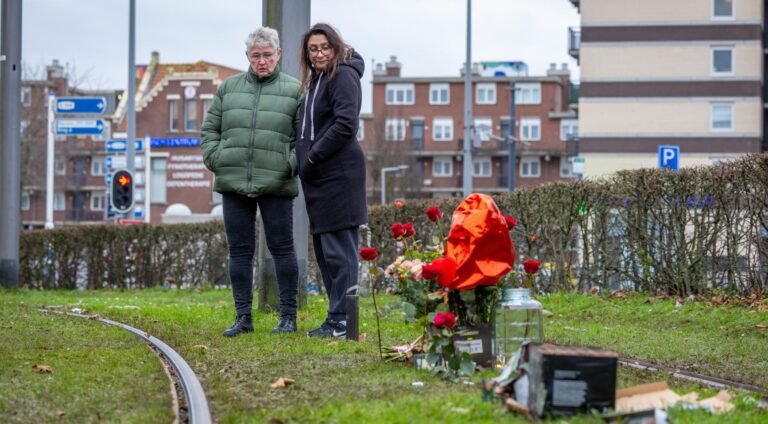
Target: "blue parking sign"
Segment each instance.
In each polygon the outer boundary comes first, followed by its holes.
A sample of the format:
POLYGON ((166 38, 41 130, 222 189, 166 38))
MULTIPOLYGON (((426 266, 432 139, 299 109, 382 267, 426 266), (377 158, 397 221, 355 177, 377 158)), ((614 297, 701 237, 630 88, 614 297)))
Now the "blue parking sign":
POLYGON ((665 145, 658 145, 658 167, 661 169, 668 169, 676 172, 679 168, 680 150, 679 146, 665 145))

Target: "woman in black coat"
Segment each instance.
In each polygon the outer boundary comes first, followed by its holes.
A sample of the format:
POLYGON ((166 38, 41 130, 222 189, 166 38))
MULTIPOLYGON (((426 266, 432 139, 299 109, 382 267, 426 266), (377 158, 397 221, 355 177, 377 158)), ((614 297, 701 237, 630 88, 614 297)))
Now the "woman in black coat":
POLYGON ((328 316, 321 327, 309 332, 308 336, 327 337, 341 337, 346 335, 346 312, 343 301, 346 291, 357 284, 358 266, 359 226, 367 223, 365 158, 356 137, 362 96, 360 80, 364 70, 364 62, 361 56, 345 43, 336 30, 329 25, 320 23, 315 25, 303 36, 301 60, 305 98, 301 104, 297 118, 300 122, 296 146, 300 177, 305 195, 315 253, 329 300, 328 316))

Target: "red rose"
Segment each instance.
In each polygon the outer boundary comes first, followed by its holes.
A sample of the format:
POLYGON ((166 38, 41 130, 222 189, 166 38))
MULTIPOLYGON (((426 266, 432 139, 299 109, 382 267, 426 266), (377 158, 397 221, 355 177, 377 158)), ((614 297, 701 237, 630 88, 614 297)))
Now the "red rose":
POLYGON ((400 199, 394 201, 394 205, 398 208, 402 208, 405 204, 404 200, 400 199))
POLYGON ((439 220, 443 215, 442 211, 437 207, 433 206, 434 207, 429 207, 425 212, 427 216, 430 221, 435 222, 439 220))
POLYGON ((415 235, 415 230, 412 222, 409 222, 402 225, 404 232, 403 236, 407 238, 415 235))
POLYGON ((517 224, 517 222, 515 218, 511 216, 504 216, 505 221, 509 230, 512 231, 510 230, 514 229, 517 224))
POLYGON ((422 265, 422 278, 436 281, 443 287, 452 288, 451 285, 456 275, 457 269, 457 265, 453 260, 446 258, 437 258, 430 264, 422 265))
POLYGON ((405 230, 403 225, 399 222, 394 224, 390 227, 390 231, 392 235, 396 239, 401 237, 405 234, 405 230))
POLYGON ((450 329, 454 327, 456 323, 456 317, 453 313, 449 312, 438 312, 435 316, 433 321, 433 325, 437 328, 445 328, 450 329))
POLYGON ((366 261, 372 261, 376 259, 378 255, 377 253, 377 249, 374 247, 365 247, 360 250, 360 258, 366 261))
POLYGON ((536 260, 535 260, 530 259, 523 262, 524 271, 528 274, 533 274, 537 273, 541 265, 541 262, 536 260))

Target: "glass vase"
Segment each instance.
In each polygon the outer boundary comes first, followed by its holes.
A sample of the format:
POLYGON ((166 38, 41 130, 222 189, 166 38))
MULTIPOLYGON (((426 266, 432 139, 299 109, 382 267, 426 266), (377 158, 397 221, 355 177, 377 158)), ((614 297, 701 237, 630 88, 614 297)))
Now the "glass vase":
POLYGON ((519 349, 524 342, 528 341, 541 343, 543 339, 542 304, 531 297, 531 289, 523 288, 516 289, 505 289, 501 299, 496 305, 494 319, 494 342, 492 347, 497 366, 504 367, 511 358, 519 349))

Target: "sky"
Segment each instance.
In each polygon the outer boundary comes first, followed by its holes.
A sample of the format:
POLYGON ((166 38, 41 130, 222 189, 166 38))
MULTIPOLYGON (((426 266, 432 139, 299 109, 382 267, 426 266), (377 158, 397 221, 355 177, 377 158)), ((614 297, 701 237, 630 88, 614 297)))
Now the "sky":
MULTIPOLYGON (((401 76, 458 76, 465 60, 467 0, 311 0, 311 22, 327 22, 337 28, 348 43, 364 57, 368 66, 363 81, 363 112, 370 112, 371 62, 384 63, 394 54, 402 64, 401 76)), ((22 62, 29 75, 42 75, 42 70, 56 58, 79 82, 80 87, 88 89, 123 89, 127 86, 128 40, 128 0, 23 0, 22 62)), ((261 24, 262 0, 136 0, 136 64, 147 64, 152 51, 159 51, 161 63, 189 63, 202 60, 245 70, 244 41, 248 34, 261 24)), ((567 55, 567 28, 579 25, 579 15, 569 0, 473 0, 472 5, 472 62, 524 60, 529 66, 529 75, 544 75, 550 63, 567 63, 574 79, 578 80, 577 63, 567 55)))

